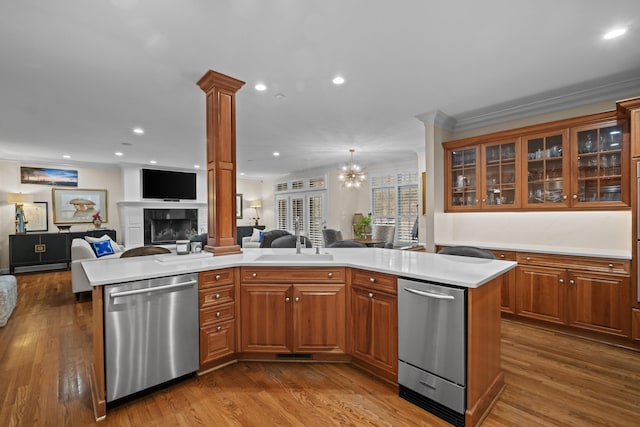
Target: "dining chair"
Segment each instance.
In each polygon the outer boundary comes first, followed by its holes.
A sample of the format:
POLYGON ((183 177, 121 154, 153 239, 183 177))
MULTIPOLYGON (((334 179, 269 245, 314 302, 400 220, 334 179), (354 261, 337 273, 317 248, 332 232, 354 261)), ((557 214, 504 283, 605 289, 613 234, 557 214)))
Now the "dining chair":
POLYGON ((393 248, 393 244, 395 236, 395 225, 374 225, 372 229, 372 240, 381 240, 385 242, 384 245, 385 248, 393 248))
POLYGON ((323 229, 322 231, 324 242, 324 246, 327 247, 333 243, 338 241, 342 241, 344 239, 340 230, 330 229, 323 229))

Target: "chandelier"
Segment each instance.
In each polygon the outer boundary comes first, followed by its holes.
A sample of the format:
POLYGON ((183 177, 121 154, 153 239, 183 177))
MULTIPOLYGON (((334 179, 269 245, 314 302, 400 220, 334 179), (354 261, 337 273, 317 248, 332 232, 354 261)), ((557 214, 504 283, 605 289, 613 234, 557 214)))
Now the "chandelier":
POLYGON ((359 188, 366 179, 366 175, 364 169, 358 164, 354 162, 354 149, 350 149, 350 161, 342 165, 341 170, 339 177, 345 187, 349 188, 359 188))

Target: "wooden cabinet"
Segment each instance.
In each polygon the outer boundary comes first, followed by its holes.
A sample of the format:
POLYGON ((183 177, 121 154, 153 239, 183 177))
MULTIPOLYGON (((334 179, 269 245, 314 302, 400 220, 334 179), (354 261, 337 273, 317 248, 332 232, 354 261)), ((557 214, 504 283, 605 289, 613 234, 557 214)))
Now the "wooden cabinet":
POLYGON ((200 370, 208 369, 226 357, 234 355, 236 350, 235 339, 235 309, 235 268, 199 272, 199 309, 200 341, 200 370))
POLYGON ((351 307, 351 351, 356 363, 374 371, 379 375, 393 382, 397 382, 398 345, 397 324, 398 320, 397 301, 397 280, 396 276, 353 269, 352 274, 351 307))
POLYGON ((627 118, 609 112, 501 132, 445 143, 445 211, 568 209, 625 208, 630 207, 630 171, 629 126, 627 118))
POLYGON ((263 353, 344 353, 346 348, 345 328, 346 324, 344 268, 247 268, 242 268, 241 301, 241 351, 248 353, 256 352, 263 353))
POLYGON ((640 309, 632 309, 632 329, 631 338, 636 341, 640 341, 640 309))
MULTIPOLYGON (((512 269, 501 276, 501 312, 512 313, 512 314, 516 312, 516 270, 512 269)), ((511 261, 516 261, 516 252, 512 251, 490 250, 498 260, 511 261)))
POLYGON ((626 261, 584 257, 576 257, 542 254, 518 253, 518 259, 516 290, 516 314, 550 322, 626 337, 630 337, 630 262, 626 261))

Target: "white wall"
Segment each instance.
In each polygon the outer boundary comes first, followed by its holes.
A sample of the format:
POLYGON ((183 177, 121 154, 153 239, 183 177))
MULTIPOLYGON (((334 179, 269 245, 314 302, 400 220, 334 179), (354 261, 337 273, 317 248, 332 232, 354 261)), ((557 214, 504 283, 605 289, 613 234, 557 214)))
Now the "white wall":
MULTIPOLYGON (((8 193, 20 192, 33 195, 36 202, 48 202, 48 232, 57 232, 58 230, 53 221, 52 187, 48 185, 26 184, 20 184, 20 166, 55 168, 62 169, 72 169, 78 171, 78 189, 107 189, 108 218, 102 227, 118 230, 120 229, 120 221, 116 203, 122 199, 122 182, 120 170, 117 166, 80 166, 76 165, 23 163, 16 161, 0 160, 0 269, 4 271, 9 268, 9 258, 8 235, 15 233, 15 206, 6 202, 8 193)), ((94 228, 92 224, 76 224, 71 227, 71 231, 83 231, 94 228)), ((75 187, 64 187, 70 189, 75 187)))
POLYGON ((255 208, 250 208, 249 205, 251 201, 260 199, 262 203, 262 207, 258 209, 260 219, 258 225, 265 225, 267 229, 271 229, 275 228, 274 202, 274 181, 243 179, 239 178, 236 182, 236 194, 243 194, 243 218, 237 220, 237 226, 246 226, 256 224, 250 219, 256 216, 256 212, 255 208))

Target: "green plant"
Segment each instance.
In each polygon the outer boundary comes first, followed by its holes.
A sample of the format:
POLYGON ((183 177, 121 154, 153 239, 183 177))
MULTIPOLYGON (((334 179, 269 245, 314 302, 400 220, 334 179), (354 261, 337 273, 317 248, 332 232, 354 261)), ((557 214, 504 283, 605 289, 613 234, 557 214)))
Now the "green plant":
POLYGON ((357 221, 354 227, 356 235, 359 238, 363 238, 368 231, 370 232, 370 226, 372 221, 371 214, 370 212, 367 216, 364 216, 357 221))

